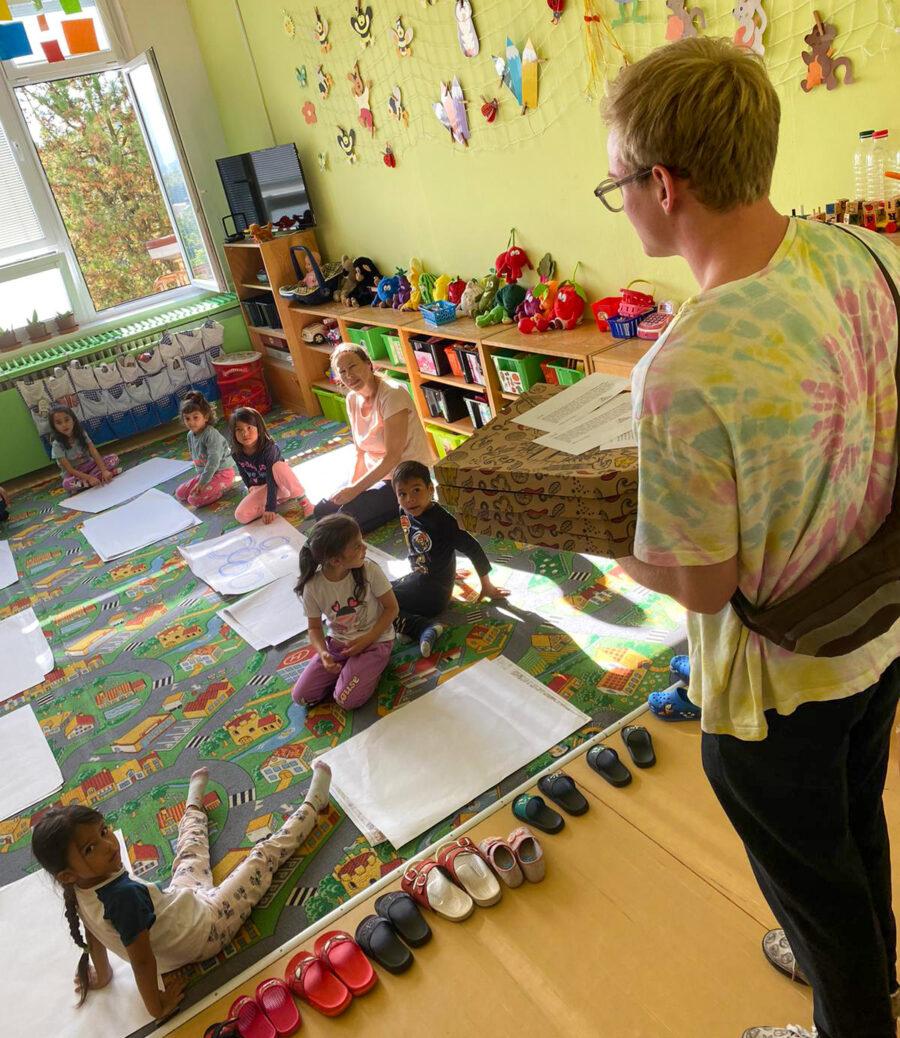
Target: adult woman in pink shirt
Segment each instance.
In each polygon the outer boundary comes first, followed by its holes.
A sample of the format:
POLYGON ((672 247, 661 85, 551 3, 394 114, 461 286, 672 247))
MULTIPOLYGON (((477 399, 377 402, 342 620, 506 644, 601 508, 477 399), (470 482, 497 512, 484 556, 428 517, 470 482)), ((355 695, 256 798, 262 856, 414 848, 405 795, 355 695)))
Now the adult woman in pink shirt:
POLYGON ((430 467, 431 457, 426 437, 409 395, 403 387, 384 379, 377 374, 368 355, 362 347, 344 342, 331 355, 332 366, 348 392, 347 401, 348 417, 356 453, 355 465, 349 482, 328 499, 320 501, 315 508, 316 519, 340 511, 353 516, 363 532, 370 531, 397 517, 399 510, 390 479, 394 468, 403 461, 416 460, 430 467))

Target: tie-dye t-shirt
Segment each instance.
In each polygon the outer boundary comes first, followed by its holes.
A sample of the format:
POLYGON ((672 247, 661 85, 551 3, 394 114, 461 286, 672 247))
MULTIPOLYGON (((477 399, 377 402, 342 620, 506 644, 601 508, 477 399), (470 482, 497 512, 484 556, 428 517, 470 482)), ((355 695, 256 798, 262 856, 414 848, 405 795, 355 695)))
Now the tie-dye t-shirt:
MULTIPOLYGON (((753 604, 765 604, 802 588, 833 563, 856 551, 875 533, 889 512, 897 465, 897 394, 895 378, 898 320, 892 297, 869 252, 845 230, 792 219, 782 243, 764 270, 689 299, 665 335, 637 366, 633 379, 635 422, 640 454, 636 558, 659 566, 715 564, 737 555, 739 587, 753 604)), ((793 654, 745 629, 729 604, 717 615, 688 614, 691 666, 690 698, 702 708, 704 730, 751 740, 766 738, 766 709, 787 715, 805 702, 841 699, 871 686, 900 652, 900 622, 882 637, 845 656, 828 660, 793 654)), ((900 286, 900 249, 875 234, 855 232, 865 237, 900 286)))

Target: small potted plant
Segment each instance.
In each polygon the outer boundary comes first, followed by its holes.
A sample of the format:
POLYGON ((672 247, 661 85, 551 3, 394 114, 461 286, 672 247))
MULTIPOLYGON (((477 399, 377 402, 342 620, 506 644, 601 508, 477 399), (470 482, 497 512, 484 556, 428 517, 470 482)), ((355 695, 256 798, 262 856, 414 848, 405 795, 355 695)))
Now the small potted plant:
POLYGON ((0 351, 6 351, 14 349, 20 345, 14 328, 6 329, 0 328, 0 351))
POLYGON ((39 319, 35 308, 31 317, 27 320, 26 327, 26 332, 28 337, 31 342, 36 342, 41 341, 50 337, 50 333, 47 327, 47 323, 39 319))
POLYGON ((59 333, 63 333, 76 330, 79 326, 72 310, 62 313, 57 313, 55 319, 56 326, 59 333))

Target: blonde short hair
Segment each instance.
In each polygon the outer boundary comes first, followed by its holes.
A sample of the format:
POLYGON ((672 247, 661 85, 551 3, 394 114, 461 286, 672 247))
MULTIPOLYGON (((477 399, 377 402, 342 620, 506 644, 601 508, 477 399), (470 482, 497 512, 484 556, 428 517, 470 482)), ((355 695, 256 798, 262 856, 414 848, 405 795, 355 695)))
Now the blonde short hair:
POLYGON ((602 109, 605 121, 617 135, 620 156, 628 172, 661 165, 688 179, 694 195, 704 206, 722 212, 758 201, 768 195, 777 148, 780 117, 780 102, 759 58, 724 39, 694 37, 662 47, 635 64, 625 68, 609 87, 602 109))

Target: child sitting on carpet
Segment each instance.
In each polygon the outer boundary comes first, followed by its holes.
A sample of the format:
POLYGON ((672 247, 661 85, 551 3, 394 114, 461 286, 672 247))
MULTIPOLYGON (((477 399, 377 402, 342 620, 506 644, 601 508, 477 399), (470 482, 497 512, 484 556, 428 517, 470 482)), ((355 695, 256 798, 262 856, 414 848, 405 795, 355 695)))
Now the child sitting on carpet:
POLYGON ((309 622, 309 641, 318 654, 308 663, 294 686, 292 694, 295 702, 311 706, 333 693, 336 703, 347 709, 355 709, 369 700, 389 659, 394 635, 393 622, 398 613, 397 602, 388 579, 376 563, 366 559, 366 547, 358 524, 350 515, 339 513, 320 519, 300 553, 300 578, 295 590, 302 599, 309 622), (323 636, 322 614, 328 618, 329 638, 323 636))
POLYGON ((191 963, 210 959, 230 943, 268 889, 276 871, 302 845, 312 831, 317 813, 327 808, 331 774, 326 763, 315 763, 312 781, 303 802, 277 833, 256 844, 245 859, 216 887, 210 870, 207 817, 202 803, 209 772, 204 767, 192 773, 184 814, 180 820, 171 880, 166 891, 130 875, 124 867, 117 838, 100 813, 82 805, 50 808, 33 829, 32 847, 35 858, 63 887, 66 917, 73 941, 84 950, 78 965, 75 985, 83 1005, 89 990, 103 988, 112 978, 108 950, 130 963, 147 1011, 159 1021, 173 1014, 184 994, 185 980, 169 977, 160 991, 157 977, 191 963))
POLYGON ((444 625, 432 623, 432 619, 446 609, 451 600, 456 571, 456 550, 460 551, 470 559, 480 579, 481 587, 479 598, 505 598, 508 592, 493 585, 488 575, 491 565, 482 548, 472 535, 461 529, 456 519, 434 501, 432 480, 428 468, 420 462, 406 461, 397 466, 391 479, 401 511, 400 522, 406 542, 412 572, 392 583, 400 611, 396 626, 399 632, 418 641, 422 657, 430 657, 437 640, 444 631, 444 625))
POLYGON ((70 494, 108 482, 120 472, 118 456, 114 454, 100 455, 90 438, 83 429, 74 411, 67 406, 57 405, 50 410, 48 419, 52 441, 51 458, 56 461, 63 474, 63 486, 70 494))
POLYGON ((199 473, 175 489, 175 495, 179 500, 193 507, 208 505, 220 499, 233 483, 235 474, 227 441, 215 427, 215 415, 212 407, 199 391, 191 391, 185 396, 180 409, 181 418, 188 430, 188 442, 193 462, 199 473))
POLYGON ((252 407, 238 407, 231 416, 229 426, 233 456, 242 479, 248 489, 247 495, 234 512, 239 523, 249 523, 262 516, 263 522, 268 525, 275 520, 277 505, 293 498, 300 498, 304 517, 311 515, 313 509, 299 480, 284 460, 280 450, 268 432, 261 414, 252 407))

